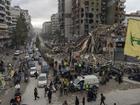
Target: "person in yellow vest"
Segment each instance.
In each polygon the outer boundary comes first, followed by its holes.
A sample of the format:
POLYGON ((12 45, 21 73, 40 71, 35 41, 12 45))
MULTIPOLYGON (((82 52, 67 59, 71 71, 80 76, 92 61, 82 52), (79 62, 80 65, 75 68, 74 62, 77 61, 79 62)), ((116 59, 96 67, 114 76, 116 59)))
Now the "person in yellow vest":
POLYGON ((84 86, 86 91, 88 91, 90 88, 90 84, 89 83, 85 83, 85 85, 84 86))

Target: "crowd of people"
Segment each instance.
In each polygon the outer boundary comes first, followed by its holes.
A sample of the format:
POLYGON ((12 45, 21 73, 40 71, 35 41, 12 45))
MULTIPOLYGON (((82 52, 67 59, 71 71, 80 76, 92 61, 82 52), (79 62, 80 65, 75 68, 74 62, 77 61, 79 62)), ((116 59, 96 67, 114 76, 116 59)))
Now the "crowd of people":
MULTIPOLYGON (((53 72, 53 79, 50 83, 48 87, 47 84, 44 88, 44 97, 48 96, 48 102, 51 103, 53 91, 59 91, 61 97, 65 95, 67 95, 72 92, 76 92, 78 90, 74 88, 72 81, 74 81, 78 76, 92 74, 93 72, 93 68, 89 65, 84 62, 79 62, 75 60, 71 59, 73 60, 70 62, 67 60, 65 59, 59 64, 56 60, 52 66, 53 72)), ((20 103, 21 99, 21 91, 20 93, 21 86, 21 82, 23 77, 25 82, 26 81, 29 75, 28 74, 28 66, 27 61, 23 60, 20 60, 19 70, 14 70, 14 67, 10 64, 7 66, 9 74, 11 75, 15 89, 15 97, 11 99, 10 104, 13 105, 17 105, 17 103, 20 103)), ((98 90, 96 87, 92 87, 92 89, 88 83, 87 84, 81 83, 80 86, 80 90, 81 92, 86 91, 87 95, 87 97, 83 97, 82 100, 82 104, 85 105, 87 98, 87 102, 94 101, 96 101, 98 90)), ((38 94, 38 90, 36 86, 34 89, 34 100, 36 100, 40 98, 38 94)), ((101 95, 101 100, 100 105, 105 105, 105 101, 106 99, 104 95, 102 93, 101 95)), ((2 60, 0 63, 0 70, 3 74, 4 70, 4 63, 2 60)), ((104 71, 100 74, 104 75, 102 76, 106 81, 106 76, 109 77, 109 76, 108 72, 104 71)), ((76 95, 75 101, 75 105, 79 105, 80 104, 79 99, 76 95)), ((65 100, 63 104, 61 105, 68 105, 68 100, 65 100)), ((118 80, 120 84, 121 82, 121 76, 118 76, 118 80)), ((35 76, 37 80, 37 73, 35 76)), ((116 103, 113 104, 116 105, 116 103)), ((98 64, 97 67, 99 66, 98 64)))
MULTIPOLYGON (((86 63, 80 63, 74 64, 74 62, 72 66, 74 67, 75 73, 71 73, 70 70, 66 70, 70 68, 70 66, 67 60, 62 60, 61 64, 58 64, 57 60, 56 62, 55 60, 53 67, 52 65, 53 73, 53 81, 50 82, 49 86, 46 85, 44 88, 44 97, 48 96, 48 100, 50 104, 51 102, 53 92, 58 90, 60 94, 60 98, 61 97, 65 95, 67 95, 72 92, 76 92, 78 90, 74 90, 74 88, 72 82, 73 80, 77 78, 77 76, 83 75, 83 71, 85 71, 86 73, 86 71, 90 72, 89 74, 93 73, 92 72, 92 69, 88 66, 84 64, 86 63), (62 70, 66 69, 65 70, 67 71, 60 71, 62 70), (63 74, 62 72, 64 72, 64 76, 63 74)), ((97 87, 90 88, 89 84, 81 84, 80 86, 80 90, 78 91, 84 92, 82 91, 86 91, 87 95, 86 99, 84 96, 82 99, 82 104, 85 105, 86 101, 87 98, 87 102, 94 101, 96 101, 97 95, 97 87)), ((100 105, 105 105, 105 102, 106 98, 103 94, 102 92, 101 95, 100 105)), ((34 89, 34 93, 35 101, 38 97, 39 98, 37 90, 37 88, 34 89)), ((79 99, 76 95, 75 101, 75 105, 79 105, 80 103, 79 99)), ((66 99, 62 105, 68 105, 68 99, 67 101, 66 99)), ((116 103, 113 104, 116 105, 116 103)))

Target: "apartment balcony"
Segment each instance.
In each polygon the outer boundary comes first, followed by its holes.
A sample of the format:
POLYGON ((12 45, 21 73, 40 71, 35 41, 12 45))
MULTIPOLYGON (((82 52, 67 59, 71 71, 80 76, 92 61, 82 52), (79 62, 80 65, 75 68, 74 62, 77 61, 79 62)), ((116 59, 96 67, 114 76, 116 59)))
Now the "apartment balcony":
POLYGON ((6 8, 5 10, 6 12, 10 12, 11 11, 6 8))
POLYGON ((3 29, 7 29, 8 28, 7 24, 1 23, 0 24, 0 30, 3 29))
POLYGON ((121 16, 122 15, 125 15, 127 13, 124 11, 120 11, 121 16))
POLYGON ((13 22, 17 22, 17 19, 12 19, 13 22))
POLYGON ((5 20, 5 17, 0 16, 0 20, 5 20))
POLYGON ((120 2, 125 3, 127 1, 125 0, 120 0, 120 2))
POLYGON ((122 9, 126 9, 124 8, 127 6, 123 5, 118 6, 122 9))
POLYGON ((121 20, 124 20, 125 18, 124 14, 123 16, 122 14, 120 17, 121 20))
POLYGON ((12 19, 12 17, 8 15, 7 14, 6 18, 11 19, 12 19))
POLYGON ((1 11, 0 9, 0 14, 6 15, 6 12, 5 11, 1 11))
POLYGON ((106 5, 106 2, 104 1, 103 0, 102 5, 106 5))
POLYGON ((6 0, 8 5, 10 6, 11 4, 11 0, 6 0))
POLYGON ((100 16, 105 16, 107 14, 104 12, 100 14, 102 15, 100 16))
POLYGON ((7 22, 8 26, 8 27, 12 25, 12 22, 10 21, 7 22))
POLYGON ((12 21, 11 19, 6 18, 6 22, 9 23, 13 22, 12 21))
POLYGON ((102 11, 106 10, 106 7, 102 7, 101 10, 104 10, 102 11))
POLYGON ((12 26, 16 26, 17 23, 16 22, 12 22, 12 26))
MULTIPOLYGON (((7 34, 9 32, 7 31, 3 31, 4 34, 2 35, 0 35, 0 39, 2 40, 9 39, 12 37, 7 34)), ((0 31, 1 31, 1 30, 0 29, 0 31)))
POLYGON ((0 7, 5 8, 5 5, 1 4, 0 3, 0 7))

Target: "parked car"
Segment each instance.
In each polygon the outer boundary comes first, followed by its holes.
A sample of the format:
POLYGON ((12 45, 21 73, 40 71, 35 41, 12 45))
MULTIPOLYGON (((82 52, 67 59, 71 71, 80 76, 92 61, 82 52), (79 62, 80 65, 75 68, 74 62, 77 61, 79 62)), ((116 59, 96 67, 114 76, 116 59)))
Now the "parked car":
POLYGON ((49 65, 46 63, 42 63, 41 69, 41 73, 48 73, 49 71, 49 65))
POLYGON ((110 75, 115 76, 122 76, 123 74, 121 70, 115 67, 112 67, 109 73, 110 75))
POLYGON ((35 72, 37 72, 37 68, 35 67, 31 67, 30 70, 30 76, 33 77, 35 76, 35 72))
POLYGON ((35 48, 35 51, 39 51, 39 49, 37 48, 35 48))
POLYGON ((19 56, 20 54, 20 50, 15 50, 17 51, 13 54, 16 56, 19 56))
POLYGON ((25 59, 29 59, 29 55, 25 55, 25 59))
POLYGON ((45 87, 43 86, 47 85, 47 78, 46 73, 41 73, 38 78, 38 84, 37 82, 38 87, 45 87))
POLYGON ((36 67, 34 61, 30 60, 28 63, 28 65, 29 69, 33 67, 36 67))
POLYGON ((33 54, 33 50, 31 49, 29 50, 28 51, 29 54, 33 54))
POLYGON ((140 82, 140 73, 134 73, 136 74, 132 74, 128 76, 128 79, 140 82))

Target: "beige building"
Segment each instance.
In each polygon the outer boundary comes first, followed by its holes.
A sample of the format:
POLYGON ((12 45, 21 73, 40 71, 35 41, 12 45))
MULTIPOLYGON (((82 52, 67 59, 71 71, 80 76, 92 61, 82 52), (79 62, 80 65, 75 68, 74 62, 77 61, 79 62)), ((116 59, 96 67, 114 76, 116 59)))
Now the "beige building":
POLYGON ((71 16, 72 8, 72 0, 58 0, 58 8, 59 20, 61 35, 66 39, 61 39, 64 40, 70 41, 72 37, 72 20, 71 16))
POLYGON ((17 19, 20 15, 21 9, 19 6, 13 6, 15 7, 11 7, 11 11, 12 23, 11 27, 14 29, 16 28, 17 20, 17 19))
POLYGON ((9 27, 12 23, 12 19, 10 11, 12 10, 10 10, 11 6, 11 0, 5 0, 5 4, 6 14, 6 22, 9 27))
POLYGON ((53 14, 51 17, 51 25, 52 33, 54 36, 55 32, 59 31, 59 19, 58 14, 53 14))
POLYGON ((80 36, 87 35, 100 23, 100 19, 101 7, 101 0, 72 0, 72 12, 73 28, 73 34, 76 35, 80 36))
POLYGON ((126 0, 105 0, 107 1, 103 3, 107 3, 105 4, 107 5, 105 10, 106 10, 105 14, 107 14, 103 17, 106 18, 105 24, 107 24, 111 25, 115 23, 119 23, 118 24, 122 23, 122 22, 125 18, 125 10, 124 12, 125 7, 124 2, 125 4, 126 0))
POLYGON ((14 29, 16 28, 17 20, 21 13, 24 15, 26 22, 29 27, 31 27, 31 17, 28 11, 28 10, 21 9, 19 6, 13 6, 15 7, 11 7, 11 11, 12 23, 11 27, 14 29))
POLYGON ((120 23, 124 20, 125 16, 125 12, 124 11, 125 7, 124 2, 125 4, 125 0, 72 0, 72 20, 73 24, 72 26, 73 32, 73 36, 80 36, 87 35, 92 31, 100 24, 107 24, 111 25, 115 23, 120 23))

